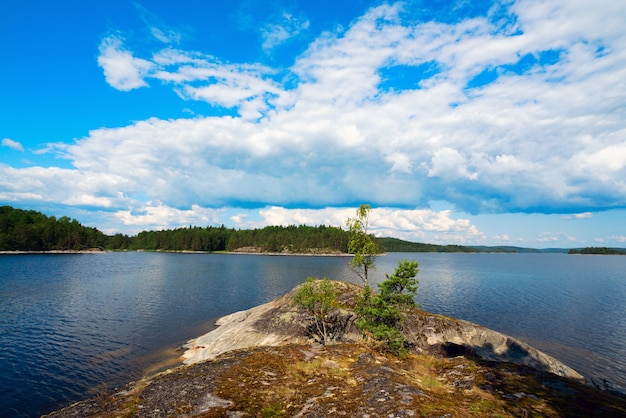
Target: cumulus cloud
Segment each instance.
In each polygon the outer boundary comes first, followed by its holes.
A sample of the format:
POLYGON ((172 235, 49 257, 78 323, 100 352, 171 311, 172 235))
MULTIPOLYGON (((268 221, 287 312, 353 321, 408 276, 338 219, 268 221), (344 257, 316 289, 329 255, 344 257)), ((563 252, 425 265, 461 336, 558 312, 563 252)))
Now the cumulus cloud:
POLYGON ((344 208, 303 209, 289 209, 282 207, 273 206, 264 209, 259 212, 263 219, 265 224, 272 225, 280 225, 284 226, 293 225, 326 225, 340 227, 344 227, 348 217, 354 217, 354 209, 344 208))
MULTIPOLYGON (((370 220, 370 232, 379 237, 391 236, 412 241, 443 243, 449 243, 453 242, 464 243, 471 241, 475 243, 481 241, 485 235, 480 231, 467 219, 454 219, 448 210, 438 211, 419 209, 374 208, 371 213, 370 220)), ((260 225, 297 225, 301 224, 314 225, 328 225, 344 227, 347 219, 355 216, 354 208, 293 209, 279 207, 271 207, 260 211, 263 221, 260 225)))
MULTIPOLYGON (((427 209, 429 201, 444 201, 465 213, 582 213, 626 207, 626 97, 622 93, 626 87, 626 37, 620 17, 626 15, 626 5, 621 2, 550 1, 521 0, 502 3, 498 14, 451 22, 412 22, 403 20, 403 8, 411 5, 386 4, 369 10, 344 30, 323 33, 286 69, 274 69, 255 63, 230 63, 201 52, 168 47, 139 57, 118 33, 107 37, 101 43, 98 61, 110 86, 126 91, 145 86, 154 81, 168 85, 182 98, 235 109, 239 115, 171 120, 150 119, 115 129, 97 129, 73 144, 56 146, 76 169, 61 170, 0 168, 2 195, 8 200, 27 190, 38 196, 60 195, 63 201, 87 205, 106 199, 109 208, 120 209, 158 201, 161 208, 216 208, 224 206, 262 208, 266 222, 279 222, 283 219, 345 220, 342 208, 369 201, 376 207, 409 208, 407 213, 391 208, 381 220, 380 234, 394 230, 415 237, 428 233, 479 239, 484 235, 469 222, 427 209), (388 88, 385 74, 412 69, 413 82, 388 88), (322 212, 292 212, 296 206, 322 212)), ((307 22, 283 15, 282 28, 266 26, 268 49, 305 28, 307 22)), ((233 222, 253 222, 238 213, 233 222)), ((129 223, 136 213, 126 211, 129 223)))
POLYGON ((126 225, 133 227, 138 230, 160 230, 175 227, 184 227, 189 225, 208 226, 219 222, 220 210, 203 208, 193 204, 189 209, 177 209, 163 204, 160 202, 156 201, 154 202, 148 202, 131 210, 122 210, 114 212, 114 216, 126 225))
POLYGON ((1 145, 15 150, 18 151, 23 152, 24 150, 23 146, 20 142, 13 140, 9 138, 3 138, 1 142, 1 145))
MULTIPOLYGON (((450 210, 436 211, 428 209, 407 209, 373 208, 370 215, 370 232, 380 237, 391 236, 412 240, 419 240, 428 237, 432 240, 439 239, 445 235, 447 241, 455 240, 457 236, 465 236, 481 237, 485 235, 480 231, 467 219, 454 219, 450 210)), ((282 207, 270 207, 261 210, 260 214, 263 218, 262 225, 329 225, 341 227, 345 227, 346 220, 355 216, 355 209, 351 208, 289 209, 282 207)))
POLYGON ((477 173, 470 173, 467 166, 468 162, 457 150, 448 147, 435 151, 432 158, 431 167, 427 176, 459 178, 464 178, 472 180, 477 179, 477 173))
POLYGON ((411 174, 412 170, 412 165, 410 159, 407 155, 397 152, 393 152, 386 157, 387 162, 388 161, 393 165, 390 169, 391 172, 395 171, 402 172, 409 174, 411 174))

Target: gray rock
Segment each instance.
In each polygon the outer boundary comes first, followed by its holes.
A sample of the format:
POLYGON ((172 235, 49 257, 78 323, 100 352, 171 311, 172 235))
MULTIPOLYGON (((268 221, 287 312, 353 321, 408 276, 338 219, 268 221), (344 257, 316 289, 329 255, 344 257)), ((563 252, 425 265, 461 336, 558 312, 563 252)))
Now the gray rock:
MULTIPOLYGON (((455 355, 470 355, 484 360, 508 362, 529 366, 541 371, 579 380, 585 380, 579 373, 557 360, 519 340, 473 323, 415 309, 406 318, 404 324, 404 332, 409 343, 419 350, 431 351, 444 350, 455 355)), ((244 311, 236 312, 221 318, 216 323, 218 328, 202 336, 190 341, 185 345, 184 362, 190 364, 214 358, 221 354, 232 350, 258 346, 278 346, 288 344, 306 344, 310 342, 307 331, 307 326, 311 319, 307 312, 292 303, 293 298, 299 287, 297 287, 288 294, 271 302, 244 311)), ((337 341, 358 341, 362 336, 353 323, 356 316, 349 307, 353 307, 362 288, 356 285, 344 282, 334 282, 339 292, 338 300, 344 307, 332 313, 337 325, 334 336, 337 341)))

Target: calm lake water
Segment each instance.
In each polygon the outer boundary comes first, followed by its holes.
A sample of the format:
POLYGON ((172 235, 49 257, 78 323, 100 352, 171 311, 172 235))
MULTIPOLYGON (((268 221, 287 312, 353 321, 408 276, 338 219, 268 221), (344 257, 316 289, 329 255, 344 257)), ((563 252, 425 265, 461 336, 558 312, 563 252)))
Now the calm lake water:
MULTIPOLYGON (((119 386, 166 365, 165 361, 183 353, 175 350, 188 340, 207 332, 218 317, 263 303, 282 295, 310 276, 359 282, 347 267, 347 257, 294 257, 201 254, 140 253, 131 252, 75 255, 0 255, 0 416, 29 417, 38 416, 112 386, 119 386)), ((605 378, 615 388, 626 391, 626 256, 571 256, 563 254, 477 254, 393 253, 378 258, 374 281, 379 281, 394 270, 398 260, 408 258, 420 262, 418 302, 427 310, 468 320, 517 337, 556 357, 585 375, 599 381, 605 378)))

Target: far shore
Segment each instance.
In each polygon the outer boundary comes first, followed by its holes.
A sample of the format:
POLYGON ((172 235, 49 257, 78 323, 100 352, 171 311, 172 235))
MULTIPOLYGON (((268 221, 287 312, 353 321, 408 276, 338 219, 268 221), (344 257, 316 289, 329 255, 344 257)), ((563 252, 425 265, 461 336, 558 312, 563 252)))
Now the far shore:
POLYGON ((258 255, 281 256, 309 256, 316 257, 314 256, 325 257, 352 257, 352 254, 342 253, 302 253, 280 252, 261 252, 239 251, 235 251, 231 252, 225 252, 225 254, 231 254, 238 255, 236 254, 249 255, 258 255))
POLYGON ((21 250, 5 251, 0 251, 0 255, 16 255, 39 254, 97 254, 110 252, 111 251, 100 249, 88 249, 84 250, 58 250, 36 251, 25 251, 21 250))
POLYGON ((88 249, 84 250, 58 250, 36 251, 10 250, 12 251, 0 251, 0 255, 18 255, 41 254, 98 254, 114 252, 154 252, 173 253, 196 254, 207 254, 246 255, 288 256, 301 256, 324 257, 352 257, 352 254, 342 253, 314 253, 278 252, 244 251, 205 251, 183 250, 146 250, 142 249, 132 250, 115 250, 93 249, 88 249))

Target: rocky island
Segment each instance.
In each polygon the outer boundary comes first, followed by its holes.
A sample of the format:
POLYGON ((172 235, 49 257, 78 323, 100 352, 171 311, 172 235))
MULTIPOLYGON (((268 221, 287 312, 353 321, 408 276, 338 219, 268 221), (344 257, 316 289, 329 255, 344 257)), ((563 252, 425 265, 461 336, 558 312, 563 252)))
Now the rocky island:
POLYGON ((322 346, 313 334, 311 313, 293 301, 301 285, 279 299, 220 319, 216 330, 187 342, 180 366, 130 384, 123 389, 107 392, 48 415, 55 418, 78 417, 307 417, 343 416, 348 417, 425 417, 545 416, 550 417, 585 416, 626 416, 626 396, 585 383, 584 378, 568 366, 516 339, 469 322, 430 313, 414 308, 407 313, 402 324, 408 350, 405 356, 395 356, 384 351, 355 326, 355 305, 363 287, 343 282, 332 282, 337 291, 338 306, 330 312, 332 342, 322 346))

